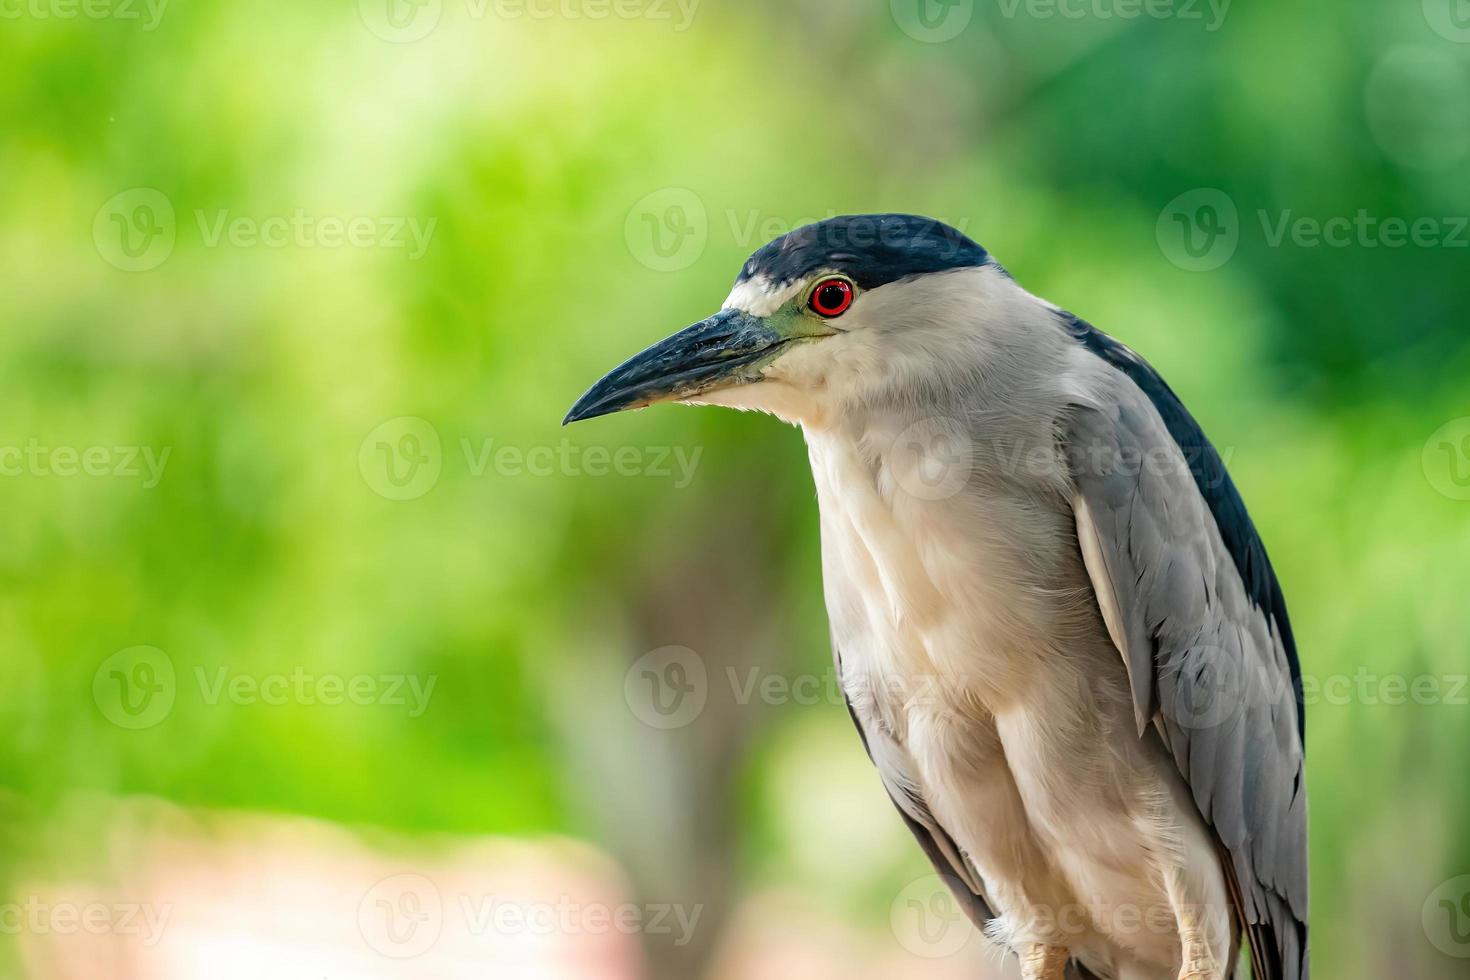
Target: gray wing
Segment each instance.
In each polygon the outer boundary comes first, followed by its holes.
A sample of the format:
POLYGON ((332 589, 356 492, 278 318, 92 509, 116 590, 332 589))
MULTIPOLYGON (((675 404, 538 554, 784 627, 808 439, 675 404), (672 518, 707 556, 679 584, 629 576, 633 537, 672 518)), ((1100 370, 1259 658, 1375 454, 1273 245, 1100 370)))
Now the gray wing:
POLYGON ((1309 975, 1307 940, 1307 826, 1300 669, 1282 594, 1264 547, 1218 454, 1171 390, 1138 355, 1085 324, 1070 318, 1068 328, 1108 365, 1108 396, 1071 411, 1062 436, 1074 477, 1078 541, 1107 627, 1125 660, 1141 733, 1149 723, 1157 728, 1222 848, 1240 923, 1248 935, 1256 980, 1306 980, 1309 975))
POLYGON ((984 896, 979 876, 963 856, 958 846, 931 813, 910 771, 910 764, 902 748, 880 730, 866 731, 849 699, 846 707, 890 798, 930 861, 977 927, 982 929, 994 916, 991 905, 984 896))

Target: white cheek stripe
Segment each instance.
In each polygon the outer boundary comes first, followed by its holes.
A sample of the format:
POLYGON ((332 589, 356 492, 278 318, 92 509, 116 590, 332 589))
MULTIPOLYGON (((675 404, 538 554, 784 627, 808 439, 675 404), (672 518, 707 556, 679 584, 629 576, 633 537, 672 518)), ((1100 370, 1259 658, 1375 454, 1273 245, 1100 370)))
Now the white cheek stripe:
POLYGON ((756 317, 767 317, 773 314, 799 293, 805 285, 805 281, 794 282, 779 288, 774 287, 765 276, 757 276, 737 284, 723 305, 722 309, 736 309, 756 317))

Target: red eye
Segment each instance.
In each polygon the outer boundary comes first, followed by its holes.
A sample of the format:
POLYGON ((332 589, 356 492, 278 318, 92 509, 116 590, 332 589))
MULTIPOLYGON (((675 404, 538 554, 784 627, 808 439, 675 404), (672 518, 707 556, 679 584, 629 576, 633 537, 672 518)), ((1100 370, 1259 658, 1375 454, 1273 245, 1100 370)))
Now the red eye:
POLYGON ((819 315, 828 318, 832 318, 842 315, 851 305, 854 298, 851 284, 844 279, 833 278, 821 282, 811 294, 810 308, 819 315))

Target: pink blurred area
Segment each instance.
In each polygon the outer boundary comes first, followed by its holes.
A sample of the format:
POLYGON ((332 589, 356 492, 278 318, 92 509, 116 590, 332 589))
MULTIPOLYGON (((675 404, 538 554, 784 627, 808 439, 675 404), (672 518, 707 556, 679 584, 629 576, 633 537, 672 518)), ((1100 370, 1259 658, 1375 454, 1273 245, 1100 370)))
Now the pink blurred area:
POLYGON ((646 932, 675 943, 692 938, 694 930, 716 930, 710 980, 890 980, 986 980, 1006 975, 978 937, 961 951, 938 959, 916 954, 888 929, 865 930, 817 910, 808 895, 768 892, 745 899, 724 924, 707 920, 702 907, 639 905, 618 864, 594 846, 560 839, 399 838, 288 816, 193 812, 151 800, 111 805, 95 844, 103 859, 71 862, 89 869, 85 878, 56 871, 66 859, 21 878, 8 897, 6 931, 17 936, 22 975, 33 980, 388 980, 642 980, 652 975, 643 945, 646 932))
POLYGON ((965 925, 969 937, 963 948, 940 955, 923 955, 907 947, 888 931, 870 933, 815 911, 797 895, 773 894, 747 900, 734 920, 710 975, 710 980, 1001 980, 1018 974, 1009 973, 998 952, 965 925))
POLYGON ((559 841, 533 843, 509 840, 373 841, 330 824, 284 817, 196 815, 151 804, 145 816, 125 817, 109 832, 110 885, 79 881, 22 884, 10 901, 33 910, 20 935, 24 975, 38 980, 316 980, 324 978, 383 978, 409 980, 510 977, 532 980, 632 980, 646 975, 638 935, 614 918, 619 909, 632 908, 616 866, 589 846, 559 841))

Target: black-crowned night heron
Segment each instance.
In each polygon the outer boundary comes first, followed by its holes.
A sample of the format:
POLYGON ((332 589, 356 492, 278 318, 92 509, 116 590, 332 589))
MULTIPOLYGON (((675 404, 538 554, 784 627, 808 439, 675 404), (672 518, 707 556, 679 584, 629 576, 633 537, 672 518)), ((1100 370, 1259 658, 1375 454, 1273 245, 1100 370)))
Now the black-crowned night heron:
POLYGON ((977 243, 935 220, 898 214, 835 218, 791 232, 753 254, 720 312, 645 350, 597 382, 568 413, 569 422, 668 400, 766 411, 803 428, 819 500, 825 594, 841 688, 887 791, 927 854, 990 937, 1018 954, 1026 980, 1071 976, 1142 980, 1218 980, 1232 976, 1244 941, 1256 980, 1307 978, 1307 825, 1300 670, 1283 596, 1264 548, 1222 460, 1175 394, 1140 356, 1081 320, 1025 292, 977 243))

